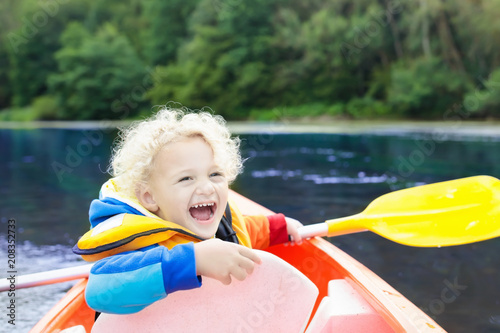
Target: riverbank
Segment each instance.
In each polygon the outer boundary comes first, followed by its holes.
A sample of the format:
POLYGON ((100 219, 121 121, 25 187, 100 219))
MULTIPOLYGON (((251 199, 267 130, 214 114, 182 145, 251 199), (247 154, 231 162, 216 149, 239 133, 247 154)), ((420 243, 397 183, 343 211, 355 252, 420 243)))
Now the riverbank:
MULTIPOLYGON (((348 134, 368 134, 397 135, 401 133, 418 133, 436 135, 446 135, 500 137, 500 121, 393 121, 361 120, 315 120, 301 121, 296 120, 292 121, 272 122, 227 122, 232 133, 239 134, 264 133, 269 134, 292 133, 325 133, 348 134)), ((0 129, 24 129, 47 128, 62 128, 79 130, 88 129, 98 129, 107 130, 128 125, 132 121, 34 121, 30 122, 0 122, 0 129)))

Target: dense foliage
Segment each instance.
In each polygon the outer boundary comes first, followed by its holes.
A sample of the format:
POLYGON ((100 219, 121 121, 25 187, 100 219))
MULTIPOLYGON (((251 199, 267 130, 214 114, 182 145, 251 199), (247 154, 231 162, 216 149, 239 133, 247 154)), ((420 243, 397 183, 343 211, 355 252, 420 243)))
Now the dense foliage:
POLYGON ((500 0, 480 1, 421 0, 415 1, 393 0, 309 0, 171 0, 1 0, 0 6, 0 119, 122 119, 148 113, 152 106, 174 101, 192 108, 208 106, 230 119, 271 119, 279 117, 322 116, 365 118, 465 119, 500 117, 500 103, 500 0))

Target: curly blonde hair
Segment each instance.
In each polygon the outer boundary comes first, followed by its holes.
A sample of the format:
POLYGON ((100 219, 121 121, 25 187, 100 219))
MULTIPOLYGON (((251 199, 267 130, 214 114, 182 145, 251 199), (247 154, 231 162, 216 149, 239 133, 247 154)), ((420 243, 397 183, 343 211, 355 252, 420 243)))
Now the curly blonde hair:
POLYGON ((227 181, 231 183, 242 170, 242 160, 239 150, 240 138, 232 138, 225 121, 221 116, 212 114, 204 109, 197 111, 192 111, 186 108, 172 108, 168 106, 164 106, 154 115, 148 119, 134 123, 130 126, 121 130, 119 137, 111 158, 111 172, 122 193, 131 197, 136 197, 136 191, 141 184, 147 183, 152 171, 157 153, 168 144, 177 142, 190 137, 202 137, 213 150, 215 162, 222 168, 227 181))

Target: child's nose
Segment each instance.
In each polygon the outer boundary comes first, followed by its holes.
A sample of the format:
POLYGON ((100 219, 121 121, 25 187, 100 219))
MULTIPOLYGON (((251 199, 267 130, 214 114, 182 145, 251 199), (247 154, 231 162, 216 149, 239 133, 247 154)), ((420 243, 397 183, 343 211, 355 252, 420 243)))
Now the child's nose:
POLYGON ((209 180, 204 180, 200 182, 197 188, 197 194, 204 195, 209 195, 215 192, 215 189, 211 181, 209 180))

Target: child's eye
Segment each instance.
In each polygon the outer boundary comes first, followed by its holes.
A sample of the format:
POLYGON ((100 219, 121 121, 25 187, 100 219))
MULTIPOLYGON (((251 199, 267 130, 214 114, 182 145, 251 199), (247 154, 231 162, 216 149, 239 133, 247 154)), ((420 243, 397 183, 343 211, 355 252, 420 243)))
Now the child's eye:
POLYGON ((223 174, 219 172, 215 172, 211 174, 210 173, 210 177, 224 176, 223 175, 223 174))
POLYGON ((187 176, 182 178, 178 181, 180 182, 187 181, 191 179, 191 177, 187 176))

